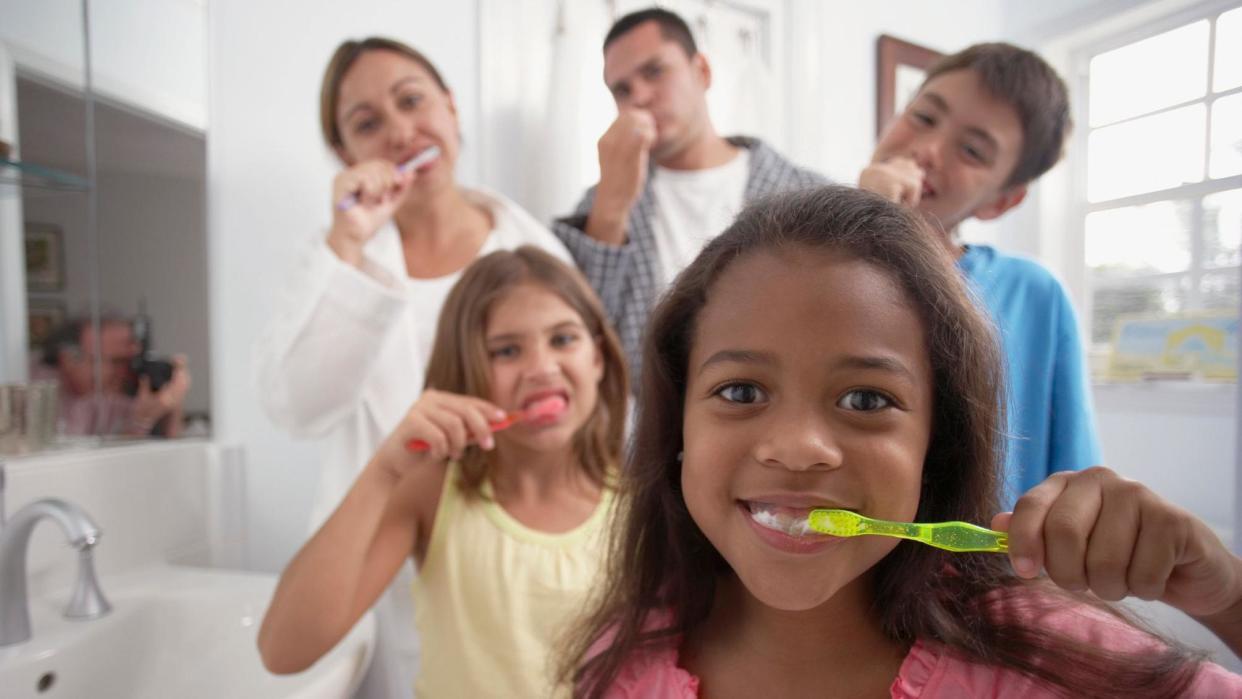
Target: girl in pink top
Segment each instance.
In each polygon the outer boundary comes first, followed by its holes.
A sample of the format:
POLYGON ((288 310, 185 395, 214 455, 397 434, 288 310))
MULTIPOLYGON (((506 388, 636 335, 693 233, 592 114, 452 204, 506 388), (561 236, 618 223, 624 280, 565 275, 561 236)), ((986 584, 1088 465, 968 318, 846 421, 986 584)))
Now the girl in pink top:
POLYGON ((1242 696, 1242 680, 1137 627, 1106 602, 1131 595, 1164 601, 1201 620, 1236 651, 1242 647, 1242 567, 1203 523, 1139 485, 1102 468, 1055 475, 1023 496, 1012 513, 995 514, 1003 455, 1002 372, 995 338, 948 259, 913 216, 867 192, 830 186, 769 200, 747 210, 686 269, 657 309, 648 330, 636 434, 622 485, 625 519, 615 540, 609 586, 584 626, 566 666, 580 695, 590 697, 751 697, 1242 696), (893 538, 791 535, 789 526, 817 507, 844 508, 891 521, 971 521, 1010 531, 1010 554, 956 554, 893 538))

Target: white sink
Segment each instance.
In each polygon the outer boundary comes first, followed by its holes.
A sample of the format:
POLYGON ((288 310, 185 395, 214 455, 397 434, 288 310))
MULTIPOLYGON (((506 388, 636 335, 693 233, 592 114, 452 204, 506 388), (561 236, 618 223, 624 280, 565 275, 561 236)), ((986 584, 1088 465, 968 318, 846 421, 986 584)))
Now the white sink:
POLYGON ((31 599, 32 638, 27 642, 0 649, 0 694, 6 699, 76 699, 82 697, 138 699, 253 698, 337 699, 351 696, 369 663, 375 637, 374 620, 368 613, 333 650, 308 671, 292 676, 274 676, 263 669, 256 646, 257 632, 277 581, 273 576, 178 567, 157 567, 101 579, 101 586, 114 608, 105 618, 73 622, 60 616, 69 591, 53 596, 38 596, 31 599))

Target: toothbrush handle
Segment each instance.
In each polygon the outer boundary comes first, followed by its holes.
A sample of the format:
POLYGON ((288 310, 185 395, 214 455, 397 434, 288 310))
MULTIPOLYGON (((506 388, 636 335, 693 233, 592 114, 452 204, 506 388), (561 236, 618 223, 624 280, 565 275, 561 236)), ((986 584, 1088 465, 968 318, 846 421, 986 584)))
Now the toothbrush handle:
MULTIPOLYGON (((401 173, 406 173, 412 170, 439 156, 439 148, 432 148, 419 154, 407 161, 397 166, 397 170, 401 173)), ((351 194, 344 197, 336 203, 336 210, 343 212, 348 210, 359 203, 357 194, 351 194)))
POLYGON ((995 531, 963 522, 950 522, 936 525, 929 525, 929 537, 924 541, 930 545, 947 550, 957 552, 1008 552, 1008 533, 995 531))
POLYGON ((917 523, 894 522, 870 519, 858 522, 857 529, 859 534, 867 534, 880 535, 920 541, 931 538, 925 526, 917 523))

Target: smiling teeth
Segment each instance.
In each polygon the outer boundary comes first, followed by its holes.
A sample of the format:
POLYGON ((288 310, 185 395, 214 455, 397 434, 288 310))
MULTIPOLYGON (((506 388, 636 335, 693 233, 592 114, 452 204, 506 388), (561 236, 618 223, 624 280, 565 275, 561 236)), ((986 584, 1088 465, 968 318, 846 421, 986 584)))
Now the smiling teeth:
POLYGON ((797 516, 783 512, 778 512, 768 506, 758 503, 748 503, 748 508, 752 519, 761 526, 793 536, 806 536, 812 534, 806 515, 797 516))

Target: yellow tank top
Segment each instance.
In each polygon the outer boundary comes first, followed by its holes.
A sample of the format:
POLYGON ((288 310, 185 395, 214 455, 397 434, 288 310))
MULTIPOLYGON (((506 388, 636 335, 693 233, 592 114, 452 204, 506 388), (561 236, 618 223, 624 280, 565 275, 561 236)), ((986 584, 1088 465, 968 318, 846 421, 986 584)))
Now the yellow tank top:
POLYGON ((413 587, 415 622, 419 633, 421 653, 415 691, 421 699, 460 697, 544 697, 569 694, 565 687, 556 688, 553 681, 560 658, 555 652, 570 624, 583 612, 587 596, 601 578, 606 536, 613 504, 613 492, 605 489, 595 513, 575 529, 559 534, 539 532, 522 525, 491 498, 490 485, 484 487, 484 498, 466 499, 457 484, 458 468, 450 463, 434 522, 427 554, 413 587))

